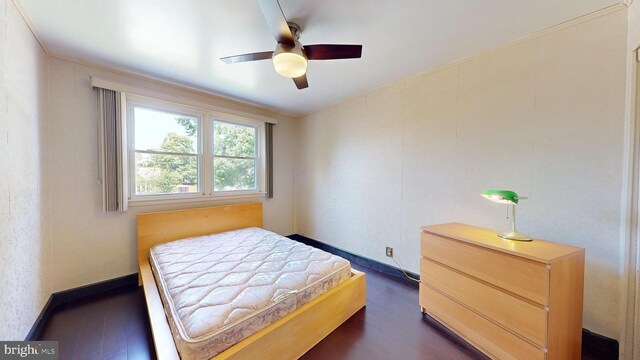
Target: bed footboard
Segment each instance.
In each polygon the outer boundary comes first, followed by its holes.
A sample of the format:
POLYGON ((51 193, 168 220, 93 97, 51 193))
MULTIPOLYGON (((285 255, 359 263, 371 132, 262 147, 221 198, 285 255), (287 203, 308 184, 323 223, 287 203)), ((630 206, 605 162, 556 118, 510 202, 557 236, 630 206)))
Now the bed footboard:
MULTIPOLYGON (((215 360, 245 360, 262 358, 297 359, 309 350, 359 310, 366 305, 366 274, 352 269, 352 277, 289 314, 216 356, 215 360)), ((149 263, 140 263, 140 275, 143 283, 145 295, 157 358, 161 360, 176 360, 180 359, 166 318, 158 290, 149 263)))

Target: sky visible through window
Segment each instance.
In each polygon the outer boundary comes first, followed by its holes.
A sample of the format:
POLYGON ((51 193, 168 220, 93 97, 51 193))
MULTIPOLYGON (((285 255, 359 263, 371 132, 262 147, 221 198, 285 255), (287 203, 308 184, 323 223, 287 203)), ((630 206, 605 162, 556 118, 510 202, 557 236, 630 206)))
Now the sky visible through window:
MULTIPOLYGON (((138 150, 156 150, 160 149, 161 145, 168 133, 172 132, 181 135, 188 136, 185 130, 184 126, 180 125, 175 119, 179 117, 188 117, 180 114, 163 112, 145 108, 137 107, 134 109, 135 127, 135 148, 138 150)), ((188 137, 197 145, 197 141, 196 135, 188 137)), ((194 153, 198 150, 194 148, 194 153)))

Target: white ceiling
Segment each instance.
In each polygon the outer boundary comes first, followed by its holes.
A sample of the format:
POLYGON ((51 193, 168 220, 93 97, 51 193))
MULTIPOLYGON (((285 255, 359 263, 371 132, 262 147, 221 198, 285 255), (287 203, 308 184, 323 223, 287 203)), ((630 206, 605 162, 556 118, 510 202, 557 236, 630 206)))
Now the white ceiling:
POLYGON ((146 74, 226 96, 251 102, 294 114, 311 112, 379 86, 526 36, 544 29, 620 2, 616 0, 380 0, 280 0, 285 16, 303 27, 301 44, 332 43, 363 44, 362 60, 311 61, 308 68, 309 89, 297 90, 292 81, 276 74, 270 60, 229 65, 221 62, 220 57, 258 51, 272 51, 276 44, 255 0, 17 0, 49 54, 74 58, 115 68, 146 74))

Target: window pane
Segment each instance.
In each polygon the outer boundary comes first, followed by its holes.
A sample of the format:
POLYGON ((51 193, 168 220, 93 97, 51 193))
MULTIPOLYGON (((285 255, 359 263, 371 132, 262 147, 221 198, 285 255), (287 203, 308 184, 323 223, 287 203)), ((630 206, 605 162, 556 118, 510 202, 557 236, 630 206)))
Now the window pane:
POLYGON ((254 127, 235 124, 231 124, 222 122, 214 121, 214 155, 222 156, 243 157, 255 157, 256 139, 256 128, 254 127))
POLYGON ((137 107, 134 108, 135 142, 135 150, 150 150, 183 153, 197 153, 198 145, 198 118, 174 113, 137 107))
POLYGON ((252 190, 256 190, 256 176, 255 172, 256 164, 256 160, 249 159, 214 158, 214 191, 252 190))
POLYGON ((197 178, 198 180, 198 164, 197 157, 193 156, 171 155, 163 155, 135 153, 136 170, 135 189, 137 195, 163 194, 170 193, 193 193, 198 191, 197 178))

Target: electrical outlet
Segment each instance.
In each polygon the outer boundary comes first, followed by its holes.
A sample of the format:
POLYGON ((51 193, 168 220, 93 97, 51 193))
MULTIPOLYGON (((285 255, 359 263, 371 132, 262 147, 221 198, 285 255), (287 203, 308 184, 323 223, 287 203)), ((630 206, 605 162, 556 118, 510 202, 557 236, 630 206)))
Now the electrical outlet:
POLYGON ((386 256, 389 257, 393 258, 393 248, 391 247, 386 247, 386 256))

